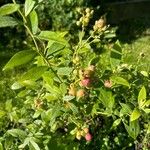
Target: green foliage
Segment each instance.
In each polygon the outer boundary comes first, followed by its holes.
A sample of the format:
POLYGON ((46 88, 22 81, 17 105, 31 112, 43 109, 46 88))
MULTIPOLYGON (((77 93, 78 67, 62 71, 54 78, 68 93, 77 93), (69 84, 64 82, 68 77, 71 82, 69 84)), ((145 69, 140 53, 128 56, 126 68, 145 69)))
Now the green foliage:
POLYGON ((19 4, 12 4, 14 3, 10 4, 12 3, 4 5, 1 7, 0 8, 0 16, 3 16, 11 14, 15 12, 19 9, 19 4))
POLYGON ((13 27, 17 25, 19 23, 15 20, 17 19, 12 18, 14 17, 6 16, 0 16, 0 27, 13 27))
POLYGON ((5 66, 3 69, 4 70, 9 69, 13 69, 14 67, 22 65, 27 63, 31 61, 32 59, 33 61, 33 59, 36 55, 35 51, 31 50, 24 50, 26 51, 21 51, 15 54, 9 61, 5 66))
MULTIPOLYGON (((28 50, 23 50, 15 54, 8 62, 3 69, 4 71, 18 67, 25 67, 22 74, 15 80, 11 87, 14 91, 14 97, 8 98, 4 101, 3 106, 0 111, 0 126, 1 128, 0 149, 33 149, 37 150, 44 149, 60 149, 64 150, 76 149, 74 150, 83 149, 127 149, 134 146, 133 143, 140 137, 140 141, 144 148, 148 148, 149 124, 150 103, 149 96, 149 73, 144 74, 135 66, 130 66, 123 61, 124 53, 118 40, 110 47, 108 39, 113 37, 111 30, 106 24, 104 17, 97 21, 91 28, 86 28, 94 11, 88 8, 80 12, 82 16, 78 22, 82 29, 77 43, 70 44, 67 36, 67 32, 57 32, 46 30, 40 30, 36 9, 41 1, 26 0, 22 8, 13 9, 2 16, 3 17, 18 10, 18 12, 22 18, 22 24, 26 30, 28 50), (141 123, 141 119, 144 122, 145 126, 141 123), (104 48, 101 52, 99 48, 104 48), (89 31, 90 30, 89 34, 84 34, 89 31)), ((4 9, 8 5, 1 7, 4 9)))

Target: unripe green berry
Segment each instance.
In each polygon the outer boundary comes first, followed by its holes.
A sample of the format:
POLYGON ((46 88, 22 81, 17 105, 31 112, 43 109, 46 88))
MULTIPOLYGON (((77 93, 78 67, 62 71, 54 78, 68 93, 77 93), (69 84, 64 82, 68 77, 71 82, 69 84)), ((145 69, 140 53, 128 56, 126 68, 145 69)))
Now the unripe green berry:
POLYGON ((86 8, 85 11, 86 13, 90 13, 90 8, 86 8))
POLYGON ((84 128, 83 130, 86 134, 89 133, 89 129, 88 128, 84 128))
POLYGON ((77 131, 76 136, 76 137, 79 141, 81 138, 81 131, 77 131))
POLYGON ((81 24, 80 20, 79 22, 78 20, 76 23, 77 26, 80 26, 81 24))
POLYGON ((79 63, 80 59, 77 55, 73 60, 74 65, 75 64, 79 63))

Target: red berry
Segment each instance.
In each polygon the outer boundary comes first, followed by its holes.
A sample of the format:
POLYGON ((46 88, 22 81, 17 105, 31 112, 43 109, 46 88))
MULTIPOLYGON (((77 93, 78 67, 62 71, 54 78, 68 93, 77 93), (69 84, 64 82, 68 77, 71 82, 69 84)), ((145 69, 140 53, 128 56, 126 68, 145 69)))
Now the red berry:
POLYGON ((85 79, 81 80, 80 85, 85 87, 89 87, 91 83, 91 80, 88 78, 83 78, 85 79))
POLYGON ((92 139, 92 135, 89 133, 88 132, 85 136, 86 141, 91 141, 92 139))

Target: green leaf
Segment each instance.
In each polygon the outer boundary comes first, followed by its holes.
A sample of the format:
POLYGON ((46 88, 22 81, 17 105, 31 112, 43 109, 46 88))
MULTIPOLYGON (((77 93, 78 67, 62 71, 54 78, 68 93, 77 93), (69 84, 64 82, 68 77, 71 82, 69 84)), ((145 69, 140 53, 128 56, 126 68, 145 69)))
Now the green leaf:
POLYGON ((5 117, 6 112, 1 110, 0 111, 0 117, 1 119, 4 115, 5 117))
POLYGON ((66 47, 62 44, 57 42, 51 41, 48 43, 47 49, 48 48, 47 52, 47 56, 50 56, 55 54, 56 52, 57 54, 65 48, 66 47))
POLYGON ((38 66, 34 67, 29 70, 21 77, 21 81, 26 80, 30 80, 35 81, 39 79, 41 76, 42 78, 43 73, 49 68, 45 66, 41 66, 37 67, 38 66))
POLYGON ((116 34, 114 33, 106 33, 104 36, 104 38, 108 39, 116 37, 116 34))
POLYGON ((140 128, 138 120, 137 120, 130 122, 129 127, 125 122, 124 124, 125 128, 130 136, 134 139, 136 139, 136 138, 138 135, 140 131, 140 128))
POLYGON ((60 75, 65 75, 69 76, 70 74, 73 70, 73 68, 67 67, 61 67, 63 68, 58 68, 57 73, 60 75))
POLYGON ((149 100, 145 101, 145 102, 142 107, 149 107, 150 105, 150 100, 149 100))
POLYGON ((8 16, 0 16, 0 28, 5 27, 13 27, 17 25, 18 25, 18 24, 17 20, 12 17, 8 16))
POLYGON ((8 134, 12 135, 14 137, 19 137, 19 139, 24 140, 27 135, 26 132, 20 129, 10 129, 12 130, 8 130, 7 133, 8 134))
POLYGON ((141 115, 140 111, 136 108, 135 108, 132 113, 130 117, 130 121, 133 121, 138 119, 141 115))
POLYGON ((114 84, 118 84, 130 87, 129 83, 128 82, 128 81, 121 77, 117 76, 113 76, 110 78, 113 83, 114 84))
POLYGON ((37 14, 35 10, 33 10, 30 14, 29 16, 30 18, 31 25, 32 33, 35 34, 38 32, 38 18, 37 14))
POLYGON ((32 10, 34 8, 35 2, 34 0, 26 0, 25 3, 25 7, 24 5, 25 9, 25 16, 29 16, 28 15, 32 10))
POLYGON ((121 103, 119 104, 123 107, 122 108, 120 111, 120 115, 125 115, 126 114, 130 115, 132 112, 132 110, 128 104, 121 103))
POLYGON ((4 150, 2 143, 0 141, 0 150, 4 150))
POLYGON ((67 95, 63 97, 64 102, 65 101, 69 101, 75 98, 75 96, 67 95))
POLYGON ((47 71, 42 75, 44 81, 49 85, 53 85, 54 81, 54 79, 53 79, 55 76, 53 72, 47 71))
POLYGON ((45 84, 44 86, 50 93, 56 97, 57 97, 58 100, 61 95, 61 91, 57 86, 45 84))
POLYGON ((34 89, 38 86, 36 82, 32 80, 23 80, 23 82, 20 78, 20 81, 17 81, 23 86, 28 87, 32 89, 34 89))
MULTIPOLYGON (((90 52, 91 48, 90 44, 89 43, 85 43, 87 44, 84 44, 84 46, 79 49, 78 52, 78 53, 82 54, 83 53, 90 52)), ((84 41, 82 42, 84 43, 84 41)))
POLYGON ((15 67, 25 64, 31 61, 36 56, 36 52, 32 50, 23 50, 25 51, 21 51, 15 54, 9 61, 5 66, 3 69, 3 70, 12 69, 15 67))
POLYGON ((111 91, 107 91, 102 89, 100 89, 100 92, 99 99, 103 104, 106 108, 108 108, 112 109, 114 105, 115 101, 114 96, 113 96, 111 91))
POLYGON ((56 118, 60 116, 62 114, 61 109, 62 108, 58 105, 57 105, 53 107, 51 116, 49 116, 50 118, 50 126, 52 126, 55 122, 56 118))
POLYGON ((95 65, 99 62, 100 58, 99 56, 95 56, 90 60, 89 65, 95 65))
POLYGON ((150 113, 150 109, 146 108, 142 110, 147 114, 149 114, 150 113))
POLYGON ((59 99, 58 98, 57 95, 53 94, 46 93, 44 97, 48 102, 54 101, 59 99))
POLYGON ((13 111, 12 110, 12 100, 7 100, 5 104, 5 110, 9 112, 13 111))
POLYGON ((113 122, 112 128, 114 128, 118 126, 121 122, 121 119, 120 118, 116 120, 113 122))
POLYGON ((19 4, 16 4, 10 3, 5 5, 4 5, 0 7, 0 16, 8 15, 13 13, 17 11, 19 8, 20 7, 19 4))
POLYGON ((110 57, 110 61, 112 69, 116 69, 114 68, 118 67, 119 63, 120 64, 122 57, 122 49, 119 42, 117 41, 113 46, 113 48, 111 50, 110 57))
POLYGON ((0 141, 0 150, 4 150, 3 147, 2 143, 0 141))
POLYGON ((23 87, 22 86, 20 83, 16 82, 11 86, 11 89, 16 90, 17 90, 23 87))
POLYGON ((41 31, 41 32, 38 36, 40 39, 52 42, 53 41, 60 43, 66 46, 68 46, 68 42, 64 39, 64 34, 61 33, 63 32, 59 32, 47 31, 41 31))
POLYGON ((148 126, 147 134, 149 134, 150 132, 150 123, 148 126))
POLYGON ((139 72, 143 75, 143 76, 148 77, 148 72, 144 71, 139 72))
POLYGON ((30 143, 34 149, 35 150, 41 150, 37 143, 31 138, 29 142, 30 142, 30 143))
POLYGON ((75 114, 79 113, 78 112, 78 108, 72 103, 68 102, 68 104, 70 108, 73 112, 75 114))
POLYGON ((23 149, 29 144, 30 138, 28 137, 24 140, 23 144, 19 145, 18 149, 19 147, 19 149, 23 149))
POLYGON ((143 86, 140 91, 138 95, 138 100, 139 108, 143 108, 142 107, 146 100, 146 90, 144 86, 143 86))

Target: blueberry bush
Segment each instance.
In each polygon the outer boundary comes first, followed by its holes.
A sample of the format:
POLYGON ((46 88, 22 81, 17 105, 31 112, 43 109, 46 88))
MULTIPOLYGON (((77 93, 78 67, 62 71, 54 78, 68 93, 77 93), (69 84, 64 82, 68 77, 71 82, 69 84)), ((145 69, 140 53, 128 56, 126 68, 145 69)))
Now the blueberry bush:
MULTIPOLYGON (((76 23, 79 29, 78 38, 75 42, 70 42, 66 31, 61 31, 41 30, 39 27, 39 19, 36 10, 43 0, 26 0, 24 4, 18 4, 13 0, 13 3, 9 3, 0 7, 0 27, 8 27, 23 26, 25 30, 26 41, 27 45, 26 49, 22 49, 13 56, 3 68, 3 71, 6 72, 13 69, 20 68, 21 70, 11 87, 13 96, 9 97, 1 104, 0 113, 0 150, 6 149, 7 150, 11 149, 16 150, 20 149, 47 150, 51 149, 64 150, 80 150, 91 149, 95 150, 128 149, 139 149, 148 150, 150 147, 150 125, 149 118, 150 108, 149 71, 138 69, 138 63, 130 65, 124 61, 125 55, 120 42, 111 40, 115 37, 115 32, 110 26, 106 24, 106 18, 103 16, 96 20, 94 25, 89 25, 91 19, 95 12, 89 8, 77 10, 80 17, 76 23)), ((140 62, 142 56, 137 60, 140 62)))

